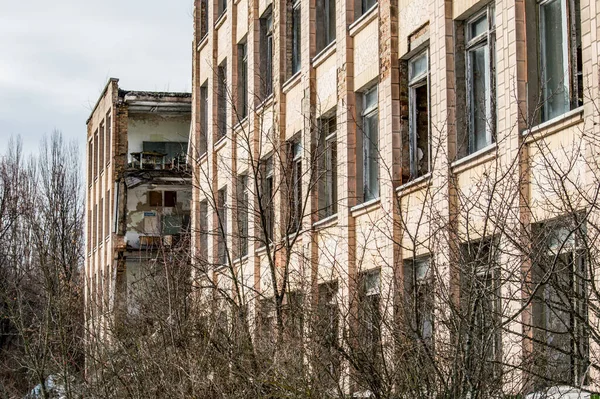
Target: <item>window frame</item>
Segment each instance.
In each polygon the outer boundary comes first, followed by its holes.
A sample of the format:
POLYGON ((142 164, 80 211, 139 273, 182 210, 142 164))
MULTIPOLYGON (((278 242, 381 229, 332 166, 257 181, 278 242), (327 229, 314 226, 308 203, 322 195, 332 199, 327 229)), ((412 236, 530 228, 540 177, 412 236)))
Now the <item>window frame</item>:
POLYGON ((302 29, 301 0, 288 0, 290 3, 290 43, 291 48, 290 57, 290 77, 299 72, 301 68, 301 45, 302 41, 301 34, 302 29))
POLYGON ((374 269, 359 273, 359 320, 361 320, 361 327, 360 336, 364 339, 363 344, 367 355, 374 362, 378 357, 381 340, 381 324, 382 320, 381 301, 381 269, 374 269), (369 288, 369 279, 374 278, 376 275, 376 284, 369 288))
POLYGON ((336 0, 316 0, 316 17, 317 21, 316 26, 316 53, 320 52, 336 40, 336 0))
POLYGON ((217 191, 216 215, 218 224, 217 227, 217 264, 221 265, 225 265, 228 263, 227 244, 227 195, 227 186, 223 187, 217 191))
POLYGON ((432 167, 431 154, 431 118, 430 109, 431 111, 430 80, 429 47, 415 55, 408 60, 408 80, 409 136, 409 153, 410 181, 431 172, 432 167), (426 86, 427 92, 427 155, 427 172, 421 174, 418 169, 418 161, 415 156, 418 152, 417 127, 417 104, 416 91, 424 86, 426 86), (416 63, 421 57, 425 57, 426 65, 426 70, 413 77, 412 72, 416 63))
POLYGON ((416 338, 429 348, 433 348, 435 325, 434 308, 433 273, 431 270, 431 255, 426 255, 404 260, 405 265, 405 275, 408 285, 407 290, 412 303, 408 308, 412 313, 410 318, 413 323, 413 328, 416 338), (425 265, 425 272, 421 274, 417 265, 425 265), (429 322, 429 330, 427 333, 425 325, 427 319, 429 322), (423 298, 425 303, 421 303, 423 298))
POLYGON ((321 117, 319 120, 319 129, 318 148, 323 148, 320 155, 319 163, 321 176, 320 175, 319 191, 318 195, 319 199, 319 218, 325 218, 337 214, 337 120, 337 116, 335 111, 328 117, 321 117))
POLYGON ((198 140, 198 152, 200 157, 207 153, 208 148, 209 114, 208 82, 207 80, 205 83, 200 86, 199 100, 200 104, 199 120, 200 124, 200 128, 198 140))
POLYGON ((238 44, 238 74, 237 97, 237 112, 239 121, 244 120, 248 115, 248 50, 247 39, 238 44))
POLYGON ((467 153, 471 154, 476 152, 491 145, 495 142, 496 126, 496 120, 495 49, 495 8, 494 4, 489 4, 482 10, 467 20, 464 25, 465 33, 465 61, 466 75, 465 73, 468 125, 468 144, 467 153), (484 48, 485 96, 485 120, 486 130, 485 145, 480 148, 476 146, 475 118, 476 114, 475 109, 474 78, 475 69, 473 63, 472 56, 476 50, 484 48), (486 20, 486 30, 473 37, 471 35, 473 25, 483 18, 486 20))
POLYGON ((215 143, 227 136, 227 104, 227 61, 225 60, 217 67, 217 125, 215 143))
POLYGON ((263 100, 273 94, 273 48, 274 44, 273 33, 273 15, 272 6, 269 6, 260 19, 260 29, 259 52, 260 66, 262 71, 265 71, 265 78, 260 88, 261 98, 263 100))
POLYGON ((238 174, 237 181, 237 213, 238 235, 238 259, 248 255, 248 237, 249 229, 248 231, 249 223, 248 217, 249 213, 248 211, 249 199, 249 177, 247 173, 238 174))
POLYGON ((380 194, 379 179, 380 181, 379 168, 379 114, 378 103, 379 99, 378 86, 377 84, 362 92, 362 107, 361 111, 362 131, 362 178, 363 202, 374 200, 379 198, 380 194), (372 133, 369 122, 373 120, 377 123, 377 129, 372 133), (375 93, 375 99, 373 103, 369 105, 369 95, 375 93), (371 173, 374 166, 376 173, 375 178, 375 182, 371 181, 371 173), (376 134, 376 137, 371 137, 376 134))
POLYGON ((275 217, 273 199, 274 177, 274 168, 273 155, 269 155, 261 160, 259 173, 261 174, 260 192, 261 196, 260 199, 262 211, 264 215, 266 228, 264 230, 262 225, 260 225, 260 229, 262 229, 262 246, 269 245, 274 241, 274 227, 275 217))
POLYGON ((222 15, 226 13, 227 9, 227 0, 217 0, 218 9, 217 10, 217 16, 218 14, 216 21, 218 21, 221 17, 222 15))

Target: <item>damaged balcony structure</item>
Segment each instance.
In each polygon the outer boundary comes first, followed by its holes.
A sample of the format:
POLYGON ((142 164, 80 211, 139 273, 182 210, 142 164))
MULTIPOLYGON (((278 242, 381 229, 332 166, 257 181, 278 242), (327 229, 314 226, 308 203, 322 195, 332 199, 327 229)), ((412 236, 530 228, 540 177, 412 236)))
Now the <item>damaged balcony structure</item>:
POLYGON ((156 258, 159 250, 172 250, 188 231, 190 214, 191 180, 186 160, 191 113, 191 97, 190 93, 127 91, 119 88, 118 79, 110 78, 87 121, 86 249, 85 264, 86 287, 85 292, 86 318, 90 333, 100 332, 101 336, 108 330, 114 314, 134 316, 137 312, 137 286, 151 260, 156 258))

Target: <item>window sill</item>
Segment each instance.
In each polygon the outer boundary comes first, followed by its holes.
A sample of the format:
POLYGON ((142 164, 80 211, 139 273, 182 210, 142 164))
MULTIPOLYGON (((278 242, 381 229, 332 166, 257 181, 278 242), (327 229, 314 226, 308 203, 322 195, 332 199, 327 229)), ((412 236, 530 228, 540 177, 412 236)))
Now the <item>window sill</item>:
POLYGON ((224 136, 218 139, 213 146, 214 151, 218 151, 221 149, 225 146, 227 136, 225 134, 224 136))
POLYGON ((246 115, 241 120, 240 119, 236 125, 235 125, 233 130, 237 132, 237 131, 242 130, 243 125, 248 122, 248 115, 246 115))
POLYGON ((584 107, 581 106, 564 114, 526 130, 522 131, 526 143, 534 142, 559 131, 582 122, 583 120, 584 107))
POLYGON ((349 36, 353 37, 357 34, 363 29, 372 21, 378 16, 378 3, 376 3, 353 23, 348 27, 349 36))
POLYGON ((456 161, 452 162, 450 166, 453 173, 460 173, 471 168, 496 158, 497 144, 493 143, 483 148, 456 161))
POLYGON ((337 221, 338 217, 336 212, 336 214, 331 215, 320 220, 314 223, 313 224, 312 226, 314 230, 320 230, 328 228, 337 225, 337 221))
POLYGON ((206 150, 203 154, 202 153, 198 159, 198 163, 200 164, 207 160, 208 156, 208 152, 206 150))
POLYGON ((221 13, 215 22, 214 27, 215 30, 218 30, 224 23, 227 18, 227 9, 221 13))
POLYGON ((249 256, 247 253, 246 255, 244 255, 235 259, 233 262, 234 265, 240 265, 248 260, 249 256))
POLYGON ((273 103, 274 99, 274 95, 275 94, 271 93, 260 103, 258 105, 256 108, 256 112, 258 112, 263 108, 265 108, 269 106, 273 103))
POLYGON ((301 70, 300 70, 293 75, 283 84, 282 88, 282 92, 285 94, 291 90, 300 80, 301 74, 301 70))
POLYGON ((316 68, 327 60, 331 55, 335 53, 336 49, 336 40, 334 40, 330 43, 322 50, 316 55, 315 55, 311 61, 313 68, 316 68))
POLYGON ((372 199, 361 204, 355 206, 350 209, 350 210, 352 217, 356 217, 367 213, 375 209, 379 206, 380 202, 380 197, 379 197, 372 199))
POLYGON ((398 196, 403 196, 419 190, 429 184, 431 179, 432 173, 430 172, 426 174, 397 187, 396 192, 398 196))
POLYGON ((267 247, 270 251, 273 247, 273 243, 270 243, 268 247, 264 245, 260 247, 255 250, 255 255, 258 256, 265 254, 267 251, 267 247))
POLYGON ((197 47, 197 51, 200 51, 207 45, 208 41, 208 33, 206 33, 200 40, 197 47))

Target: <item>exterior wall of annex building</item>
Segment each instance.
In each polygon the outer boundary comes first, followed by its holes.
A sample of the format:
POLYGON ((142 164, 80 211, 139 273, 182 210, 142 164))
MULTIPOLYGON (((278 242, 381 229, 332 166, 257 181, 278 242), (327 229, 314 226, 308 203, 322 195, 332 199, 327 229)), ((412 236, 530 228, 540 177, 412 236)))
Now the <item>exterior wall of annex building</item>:
POLYGON ((119 88, 118 79, 110 78, 87 121, 87 158, 85 270, 86 285, 85 294, 86 321, 91 343, 106 344, 103 340, 113 332, 115 321, 123 321, 123 317, 135 317, 138 291, 134 288, 136 281, 144 277, 145 270, 159 249, 169 248, 189 231, 191 188, 191 175, 185 160, 190 129, 191 93, 127 91, 119 88))
MULTIPOLYGON (((196 265, 221 289, 232 289, 232 274, 248 288, 244 293, 257 334, 267 308, 259 303, 273 294, 272 263, 289 273, 289 293, 300 292, 307 306, 318 306, 323 287, 333 287, 336 302, 359 320, 372 317, 363 312, 359 302, 376 298, 378 319, 401 313, 412 334, 439 352, 460 341, 461 329, 448 321, 463 309, 471 308, 470 339, 486 347, 486 359, 511 371, 502 378, 507 391, 543 385, 525 377, 536 366, 538 380, 559 375, 556 385, 598 386, 598 347, 584 330, 598 321, 590 309, 598 304, 589 291, 594 284, 598 210, 597 203, 598 99, 598 2, 594 0, 495 1, 445 0, 196 0, 194 12, 192 130, 189 153, 193 161, 192 242, 196 265), (550 279, 563 289, 550 288, 550 279), (544 358, 543 367, 531 358, 544 358), (483 330, 496 332, 484 339, 483 330)), ((393 341, 394 328, 386 324, 378 333, 384 346, 393 341)), ((341 326, 353 325, 349 318, 341 326)))

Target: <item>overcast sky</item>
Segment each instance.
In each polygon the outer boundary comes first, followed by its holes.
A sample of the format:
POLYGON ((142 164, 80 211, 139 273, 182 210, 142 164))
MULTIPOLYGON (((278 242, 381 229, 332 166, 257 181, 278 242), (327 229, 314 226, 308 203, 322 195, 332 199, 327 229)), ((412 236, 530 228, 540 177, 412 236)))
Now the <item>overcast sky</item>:
POLYGON ((21 135, 26 152, 35 151, 42 136, 58 129, 68 138, 76 138, 81 145, 85 142, 86 130, 85 122, 109 77, 120 78, 119 87, 132 90, 191 91, 192 0, 105 0, 101 1, 81 0, 0 0, 0 154, 6 150, 7 137, 21 135))

